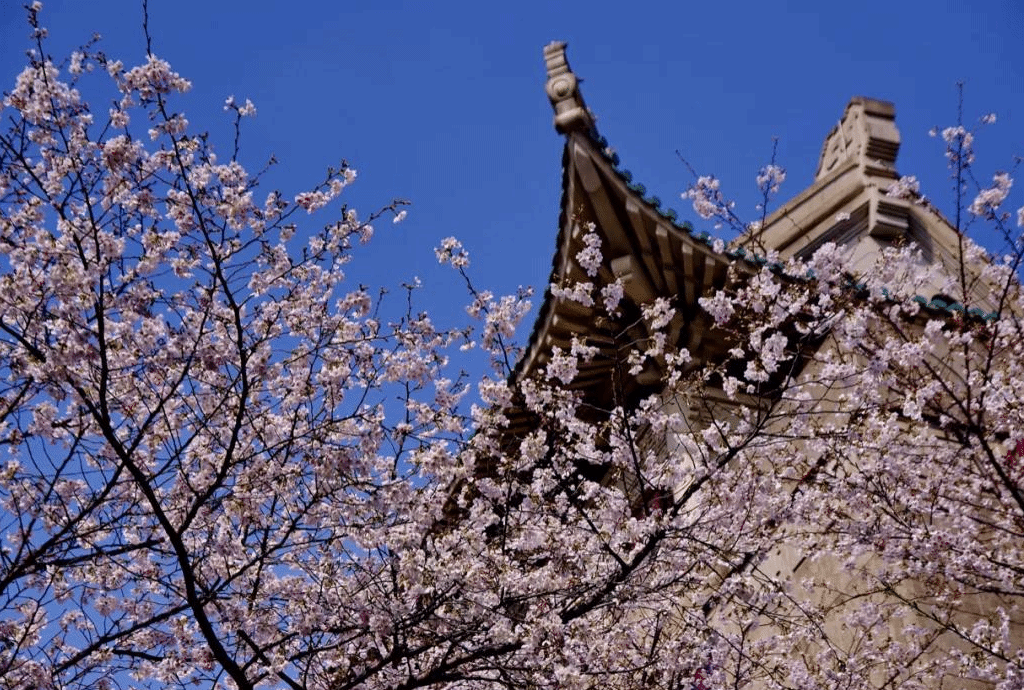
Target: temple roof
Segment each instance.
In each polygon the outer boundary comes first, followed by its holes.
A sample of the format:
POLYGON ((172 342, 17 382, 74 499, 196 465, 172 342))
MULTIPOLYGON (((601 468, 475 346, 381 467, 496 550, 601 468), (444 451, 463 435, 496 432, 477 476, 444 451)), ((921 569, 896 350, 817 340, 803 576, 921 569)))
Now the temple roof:
MULTIPOLYGON (((659 198, 647 195, 644 186, 635 182, 596 129, 594 117, 586 106, 567 61, 564 43, 551 43, 543 51, 548 70, 547 93, 553 105, 555 129, 566 136, 562 162, 562 194, 556 247, 549 284, 565 288, 579 282, 592 282, 598 287, 621 281, 624 297, 619 318, 609 318, 598 303, 591 306, 546 292, 530 342, 518 368, 518 374, 535 373, 546 364, 554 347, 569 349, 574 335, 585 337, 588 345, 600 347, 602 355, 583 367, 571 387, 582 388, 609 381, 609 369, 622 357, 615 349, 648 337, 638 308, 660 296, 671 296, 677 314, 668 328, 671 339, 698 353, 707 322, 696 300, 710 290, 724 286, 732 257, 714 250, 711 236, 694 233, 691 224, 679 221, 675 212, 663 207, 659 198), (589 276, 576 256, 585 248, 584 237, 590 224, 601 240, 602 261, 595 276, 589 276)), ((638 378, 640 385, 658 378, 651 372, 638 378)))
MULTIPOLYGON (((917 241, 930 261, 954 262, 958 235, 937 212, 911 200, 888 197, 885 190, 899 177, 895 165, 900 141, 892 103, 855 96, 824 141, 814 184, 782 205, 757 231, 749 231, 728 244, 695 230, 633 178, 596 128, 596 119, 585 103, 566 56, 564 43, 554 42, 543 48, 547 74, 546 92, 554 109, 554 128, 565 137, 562 159, 562 192, 556 244, 549 284, 529 341, 514 376, 540 375, 556 349, 569 350, 575 337, 599 349, 600 355, 582 365, 571 386, 604 410, 660 383, 656 362, 628 382, 612 385, 614 368, 623 361, 626 351, 649 337, 639 308, 659 297, 669 298, 676 312, 667 330, 671 343, 690 351, 694 366, 723 357, 727 346, 719 337, 707 337, 712 325, 697 300, 725 286, 730 276, 750 275, 765 265, 769 250, 781 258, 806 257, 826 241, 852 245, 856 260, 867 261, 884 245, 904 240, 917 241), (601 240, 602 261, 591 276, 579 259, 589 227, 601 240), (601 308, 599 288, 620 281, 625 292, 618 316, 611 317, 601 308), (562 288, 593 282, 594 305, 553 294, 550 286, 562 288)), ((919 300, 930 314, 965 310, 962 305, 922 296, 919 300)), ((991 316, 974 306, 973 314, 991 316)))

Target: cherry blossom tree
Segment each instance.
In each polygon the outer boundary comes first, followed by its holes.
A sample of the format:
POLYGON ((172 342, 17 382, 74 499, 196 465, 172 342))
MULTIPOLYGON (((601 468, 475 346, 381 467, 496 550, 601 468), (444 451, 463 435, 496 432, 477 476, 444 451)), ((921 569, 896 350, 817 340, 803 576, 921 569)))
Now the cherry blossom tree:
MULTIPOLYGON (((61 63, 48 54, 37 2, 28 9, 36 48, 3 102, 0 162, 2 441, 6 454, 0 478, 0 683, 5 688, 191 686, 325 688, 567 684, 647 675, 649 639, 620 587, 648 566, 658 545, 649 523, 632 521, 628 496, 618 487, 582 481, 577 459, 597 450, 590 425, 574 418, 573 397, 543 382, 518 392, 510 383, 513 329, 529 308, 528 293, 500 298, 469 285, 478 330, 442 329, 413 307, 393 317, 374 292, 345 284, 345 268, 378 219, 403 219, 399 201, 365 217, 332 205, 356 174, 344 163, 313 189, 288 196, 268 190, 238 162, 238 134, 255 105, 227 100, 236 124, 235 148, 220 158, 204 135, 193 134, 180 106, 191 84, 152 52, 142 65, 128 67, 88 45, 61 63), (538 434, 511 445, 502 415, 515 398, 571 436, 553 458, 538 434), (491 354, 497 370, 473 389, 481 405, 461 404, 470 387, 449 371, 450 350, 475 344, 491 354), (113 107, 94 110, 79 91, 113 88, 113 107), (320 231, 296 231, 301 218, 315 211, 330 217, 320 231)), ((463 271, 469 263, 456 239, 438 248, 438 258, 463 271)))
MULTIPOLYGON (((1001 210, 1012 181, 1001 174, 965 210, 1009 237, 1008 260, 993 260, 964 238, 958 272, 935 272, 909 247, 892 247, 868 274, 851 276, 842 249, 826 245, 807 263, 736 264, 731 284, 701 303, 730 349, 726 359, 701 366, 666 336, 674 308, 670 299, 628 305, 621 283, 600 284, 601 238, 589 228, 578 260, 592 282, 550 288, 565 298, 601 305, 611 323, 643 322, 648 338, 615 337, 613 389, 651 363, 664 383, 654 395, 596 410, 568 386, 588 360, 609 355, 582 337, 529 376, 516 367, 515 328, 529 311, 529 293, 497 297, 472 282, 468 254, 454 237, 442 241, 436 256, 467 280, 471 325, 442 328, 411 306, 396 315, 377 293, 345 283, 345 270, 378 221, 404 218, 401 201, 364 216, 337 203, 356 173, 343 163, 312 189, 290 195, 268 190, 238 163, 238 140, 226 159, 191 128, 180 108, 190 83, 154 54, 128 68, 89 45, 61 63, 48 55, 37 2, 30 8, 36 51, 3 101, 0 141, 0 412, 0 687, 485 688, 939 687, 943 674, 1020 688, 1024 666, 1020 644, 1022 577, 1022 361, 1019 223, 1001 210), (965 307, 960 316, 924 311, 913 296, 936 280, 965 307), (472 347, 488 353, 494 371, 470 383, 451 361, 472 347), (112 108, 94 111, 78 89, 87 78, 115 91, 112 108), (794 578, 778 574, 775 564, 786 558, 811 563, 794 578), (968 308, 980 292, 994 299, 984 319, 968 308), (327 219, 311 231, 308 214, 327 219)), ((785 177, 774 161, 758 177, 768 196, 785 177)), ((227 102, 239 133, 253 103, 227 102)), ((963 167, 966 130, 946 135, 963 167)), ((709 177, 705 204, 726 203, 709 177)))

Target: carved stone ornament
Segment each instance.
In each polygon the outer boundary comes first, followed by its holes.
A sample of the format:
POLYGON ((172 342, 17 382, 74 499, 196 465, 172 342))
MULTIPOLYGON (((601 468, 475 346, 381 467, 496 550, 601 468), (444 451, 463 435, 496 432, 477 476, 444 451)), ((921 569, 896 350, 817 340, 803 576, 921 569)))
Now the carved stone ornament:
POLYGON ((594 127, 593 118, 584 103, 578 88, 578 80, 571 70, 567 61, 565 51, 566 43, 555 41, 543 48, 548 77, 546 91, 555 111, 554 124, 557 131, 564 134, 574 131, 586 131, 594 127))

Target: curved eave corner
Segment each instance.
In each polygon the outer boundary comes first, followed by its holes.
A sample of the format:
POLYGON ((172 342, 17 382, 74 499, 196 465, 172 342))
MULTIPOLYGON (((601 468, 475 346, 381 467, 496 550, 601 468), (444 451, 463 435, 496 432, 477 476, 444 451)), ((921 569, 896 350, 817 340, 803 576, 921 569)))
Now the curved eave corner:
MULTIPOLYGON (((517 378, 541 371, 555 347, 569 348, 574 335, 606 352, 579 375, 573 388, 607 387, 610 363, 616 359, 614 338, 629 323, 636 322, 637 307, 659 297, 668 297, 676 308, 676 318, 669 327, 670 337, 696 354, 704 327, 691 328, 701 317, 696 300, 710 289, 725 284, 728 265, 735 256, 714 251, 714 240, 706 232, 695 236, 689 223, 679 221, 675 211, 663 208, 659 198, 647 195, 644 185, 634 182, 629 171, 619 167, 619 159, 596 129, 595 119, 579 92, 579 82, 568 66, 564 43, 554 42, 544 49, 548 75, 546 90, 554 108, 554 129, 565 136, 562 166, 562 189, 559 229, 549 285, 567 287, 579 282, 593 282, 596 292, 603 286, 620 280, 624 289, 624 318, 615 323, 599 311, 600 305, 590 306, 554 296, 548 287, 526 350, 515 371, 517 378), (576 259, 590 223, 601 240, 602 262, 595 275, 588 275, 576 259)), ((645 333, 633 333, 631 338, 644 337, 645 333)), ((655 371, 646 378, 657 379, 655 371)))

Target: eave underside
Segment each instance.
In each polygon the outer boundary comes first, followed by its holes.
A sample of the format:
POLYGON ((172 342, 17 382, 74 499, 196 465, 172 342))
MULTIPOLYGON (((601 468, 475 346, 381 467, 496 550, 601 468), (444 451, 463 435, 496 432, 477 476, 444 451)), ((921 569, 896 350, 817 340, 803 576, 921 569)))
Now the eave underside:
POLYGON ((627 378, 621 375, 630 348, 641 347, 651 336, 640 309, 660 297, 668 299, 676 314, 665 330, 669 346, 687 348, 694 366, 722 356, 726 347, 720 338, 704 338, 711 326, 697 299, 725 286, 731 257, 714 251, 707 236, 694 236, 687 226, 677 224, 656 199, 644 198, 642 187, 629 183, 628 174, 616 169, 614 156, 608 155, 597 137, 575 131, 567 136, 563 156, 562 200, 557 241, 549 285, 565 288, 581 283, 593 283, 594 305, 554 296, 549 287, 525 353, 516 371, 518 379, 542 375, 556 348, 570 350, 574 337, 585 345, 598 348, 598 355, 588 362, 580 362, 579 373, 568 388, 581 392, 588 403, 607 410, 657 386, 661 374, 657 362, 650 363, 641 374, 627 378), (602 259, 595 275, 589 275, 577 258, 591 223, 601 242, 602 259), (600 296, 600 288, 621 281, 624 295, 616 316, 608 315, 600 296))

